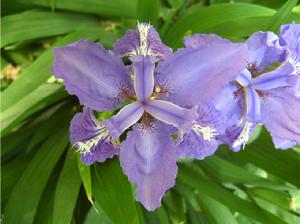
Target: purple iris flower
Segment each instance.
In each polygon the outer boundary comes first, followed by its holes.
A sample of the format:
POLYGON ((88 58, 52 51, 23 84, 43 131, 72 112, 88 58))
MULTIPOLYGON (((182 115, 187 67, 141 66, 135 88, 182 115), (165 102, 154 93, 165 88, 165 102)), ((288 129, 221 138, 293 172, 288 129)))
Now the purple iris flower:
MULTIPOLYGON (((247 41, 249 51, 248 58, 248 64, 246 68, 242 70, 240 74, 236 80, 228 84, 220 95, 214 102, 217 110, 221 111, 227 122, 226 127, 225 134, 222 138, 234 151, 238 151, 240 147, 245 145, 249 137, 254 130, 257 124, 263 124, 271 134, 276 148, 286 149, 300 143, 300 116, 299 112, 300 104, 300 98, 297 97, 294 90, 295 86, 299 81, 299 77, 295 74, 299 73, 298 67, 299 60, 299 25, 297 33, 298 38, 288 36, 286 41, 288 48, 280 44, 278 36, 271 32, 255 32, 247 41)), ((213 42, 221 42, 225 40, 215 36, 213 42)), ((283 33, 288 32, 293 32, 287 30, 287 26, 282 26, 283 33)))
POLYGON ((212 43, 201 46, 183 48, 173 54, 170 48, 163 44, 154 28, 147 24, 138 24, 138 30, 129 30, 114 46, 113 51, 107 51, 100 45, 86 40, 82 40, 66 46, 54 49, 55 62, 53 68, 53 72, 56 77, 63 79, 67 91, 77 96, 80 102, 84 107, 83 112, 76 114, 71 123, 71 143, 81 152, 82 162, 88 165, 97 162, 102 162, 119 154, 122 168, 131 182, 136 183, 138 188, 136 198, 150 211, 160 206, 160 202, 165 191, 174 186, 177 172, 176 157, 192 154, 201 159, 213 153, 219 143, 218 136, 224 132, 222 122, 216 109, 209 103, 228 82, 235 79, 239 73, 246 65, 247 53, 247 48, 245 44, 235 44, 228 41, 220 43, 212 43), (121 109, 108 120, 98 121, 93 114, 93 110, 98 111, 117 110, 121 109), (129 58, 131 63, 126 67, 120 59, 125 56, 129 58), (115 142, 123 133, 127 133, 126 139, 119 144, 115 142), (174 134, 183 141, 173 141, 174 134), (197 148, 198 143, 201 147, 197 148))

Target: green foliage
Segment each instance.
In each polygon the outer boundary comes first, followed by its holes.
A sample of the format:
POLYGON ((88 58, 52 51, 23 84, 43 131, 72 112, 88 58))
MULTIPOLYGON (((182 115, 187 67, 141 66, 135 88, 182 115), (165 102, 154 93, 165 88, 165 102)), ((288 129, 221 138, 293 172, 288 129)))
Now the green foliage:
MULTIPOLYGON (((185 35, 198 32, 215 33, 235 41, 243 41, 252 33, 259 30, 271 30, 277 33, 281 24, 293 21, 300 23, 300 7, 297 0, 234 0, 127 0, 4 0, 2 4, 1 63, 1 137, 2 144, 1 163, 2 168, 1 183, 1 202, 3 223, 11 224, 30 223, 83 223, 87 224, 102 223, 126 224, 193 223, 246 223, 300 223, 300 217, 300 168, 300 149, 296 148, 285 151, 275 150, 268 133, 264 130, 257 134, 257 138, 239 153, 235 153, 224 147, 220 147, 217 154, 202 161, 183 160, 178 162, 180 168, 175 188, 168 191, 162 201, 162 207, 153 212, 146 211, 134 198, 134 188, 123 173, 117 158, 87 167, 81 163, 78 155, 69 143, 69 123, 71 118, 80 108, 77 100, 65 92, 62 83, 51 76, 51 67, 53 63, 52 49, 82 39, 88 39, 101 42, 106 48, 111 49, 114 41, 128 29, 135 27, 137 20, 141 22, 150 21, 158 30, 165 42, 175 49, 181 46, 185 35), (10 77, 12 72, 16 72, 15 77, 10 77)), ((103 118, 113 114, 109 112, 98 115, 103 118)))

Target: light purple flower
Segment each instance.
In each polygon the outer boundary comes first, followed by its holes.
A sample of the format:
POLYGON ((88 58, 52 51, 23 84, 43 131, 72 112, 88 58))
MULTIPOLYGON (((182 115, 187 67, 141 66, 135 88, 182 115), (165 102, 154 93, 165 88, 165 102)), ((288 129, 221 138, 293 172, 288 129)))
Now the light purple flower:
POLYGON ((203 158, 213 153, 219 144, 218 135, 223 133, 222 124, 217 110, 205 104, 215 97, 219 90, 229 82, 237 77, 239 73, 246 65, 247 47, 241 44, 234 44, 229 41, 198 47, 187 47, 172 54, 170 49, 161 42, 156 31, 149 24, 139 24, 137 30, 128 31, 114 46, 114 53, 106 50, 100 45, 84 40, 54 50, 55 62, 53 69, 55 76, 64 80, 67 91, 76 95, 85 107, 83 112, 76 114, 71 123, 71 141, 82 153, 82 159, 84 163, 91 164, 96 161, 101 162, 119 153, 118 147, 113 143, 128 130, 126 139, 120 145, 120 161, 124 172, 132 182, 136 183, 138 188, 136 198, 150 211, 160 206, 160 202, 164 192, 174 185, 177 171, 176 158, 176 144, 172 139, 173 135, 181 135, 183 142, 176 142, 183 147, 191 131, 197 134, 197 139, 194 143, 193 150, 200 141, 203 149, 195 153, 196 158, 203 158), (92 110, 100 111, 117 109, 126 102, 128 103, 108 120, 98 122, 93 115, 92 110), (127 68, 121 60, 121 56, 128 56, 131 63, 127 68))
POLYGON ((244 146, 257 124, 263 124, 271 134, 276 148, 280 148, 285 149, 300 143, 300 118, 299 114, 295 108, 300 108, 300 99, 296 97, 293 89, 298 81, 298 77, 294 73, 294 66, 289 60, 285 59, 286 52, 283 47, 279 45, 279 39, 275 34, 268 32, 256 32, 246 41, 249 49, 248 65, 240 74, 236 81, 229 84, 223 91, 223 92, 215 101, 216 108, 221 111, 227 119, 227 129, 223 138, 224 142, 228 144, 234 151, 238 151, 241 145, 244 146), (281 63, 279 67, 274 67, 274 63, 281 63))

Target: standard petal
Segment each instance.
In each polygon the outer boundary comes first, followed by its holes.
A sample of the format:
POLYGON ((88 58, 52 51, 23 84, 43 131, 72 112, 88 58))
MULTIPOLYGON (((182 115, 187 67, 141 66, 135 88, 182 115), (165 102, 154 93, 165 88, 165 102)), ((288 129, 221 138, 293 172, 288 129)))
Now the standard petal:
POLYGON ((200 48, 209 44, 214 43, 229 43, 231 42, 227 39, 221 38, 221 37, 214 34, 194 34, 184 38, 184 45, 187 47, 196 48, 200 48))
POLYGON ((100 162, 104 162, 107 158, 111 158, 119 153, 119 149, 114 146, 108 139, 108 133, 106 129, 102 126, 94 116, 92 110, 88 108, 84 108, 83 112, 77 113, 74 117, 71 122, 70 129, 70 140, 72 144, 76 147, 81 154, 81 158, 83 163, 90 165, 96 161, 100 162))
POLYGON ((153 101, 149 101, 145 106, 147 112, 148 112, 157 119, 166 123, 174 126, 185 132, 190 130, 193 125, 193 122, 196 121, 196 120, 198 116, 197 112, 197 108, 195 107, 191 109, 188 109, 180 107, 170 102, 161 100, 155 100, 153 101))
POLYGON ((221 112, 215 109, 214 105, 204 105, 199 107, 198 111, 199 117, 193 127, 190 131, 183 135, 182 141, 179 144, 177 148, 177 156, 182 157, 186 157, 195 158, 201 160, 208 156, 212 155, 217 149, 220 143, 219 138, 222 134, 224 136, 225 120, 223 117, 221 112))
POLYGON ((137 57, 133 57, 130 59, 134 62, 132 63, 134 74, 134 86, 135 90, 138 100, 143 101, 147 100, 151 95, 153 91, 154 85, 154 72, 155 64, 153 60, 149 57, 139 56, 135 56, 137 57))
MULTIPOLYGON (((295 96, 293 91, 291 88, 284 87, 280 88, 277 88, 273 90, 269 91, 267 96, 263 98, 262 105, 262 122, 271 134, 276 144, 278 139, 281 139, 281 142, 287 140, 296 144, 300 144, 300 115, 299 111, 300 107, 300 99, 295 96)), ((280 144, 277 144, 276 147, 281 148, 280 144)))
POLYGON ((114 139, 118 139, 121 134, 128 128, 137 122, 140 118, 144 112, 144 108, 142 104, 138 102, 135 102, 128 105, 123 108, 115 115, 108 120, 104 120, 103 123, 107 129, 108 129, 110 134, 114 139))
POLYGON ((249 85, 250 85, 252 77, 252 76, 248 69, 244 69, 239 75, 236 80, 239 84, 245 87, 249 85))
POLYGON ((288 60, 294 65, 295 71, 296 74, 300 75, 300 25, 295 23, 293 24, 289 24, 281 26, 280 41, 280 42, 283 46, 287 48, 288 52, 288 60))
POLYGON ((76 95, 79 99, 81 104, 98 111, 110 110, 115 108, 126 94, 130 94, 131 90, 131 82, 130 77, 126 68, 122 61, 111 53, 106 50, 99 44, 91 42, 87 40, 81 40, 72 44, 54 49, 54 59, 55 61, 52 70, 55 76, 64 80, 65 87, 70 94, 76 95))
POLYGON ((143 126, 142 124, 134 126, 132 131, 128 133, 126 140, 121 143, 120 157, 121 165, 125 174, 127 175, 130 181, 137 184, 137 190, 136 199, 142 203, 147 210, 152 211, 161 206, 161 200, 166 190, 167 190, 175 185, 175 180, 177 172, 176 157, 176 151, 174 143, 171 138, 171 134, 168 127, 160 123, 151 123, 151 125, 143 126))
POLYGON ((272 32, 257 32, 253 34, 252 34, 247 41, 247 43, 249 50, 248 64, 252 65, 254 70, 254 72, 261 72, 265 69, 264 68, 271 65, 275 62, 280 60, 284 51, 284 50, 279 44, 279 39, 277 35, 272 32))
POLYGON ((220 90, 224 88, 226 84, 235 79, 246 66, 247 52, 247 45, 228 43, 214 43, 205 47, 197 48, 188 48, 179 50, 164 63, 159 66, 156 78, 156 84, 163 94, 161 94, 161 98, 169 100, 180 106, 188 106, 199 105, 206 103, 214 98, 219 94, 220 90))
POLYGON ((245 92, 246 100, 246 110, 247 120, 248 120, 252 122, 259 122, 261 118, 261 101, 259 96, 255 89, 251 87, 246 87, 244 91, 245 92))
POLYGON ((297 80, 298 79, 295 75, 291 75, 294 69, 290 62, 286 61, 279 67, 271 72, 265 73, 257 77, 252 80, 252 84, 253 88, 260 90, 268 90, 273 89, 279 87, 296 86, 297 80))
POLYGON ((115 43, 114 47, 114 51, 117 55, 122 56, 136 56, 140 55, 147 56, 154 56, 160 59, 163 59, 171 55, 172 50, 161 42, 159 35, 153 27, 148 24, 144 23, 139 23, 137 30, 130 30, 126 32, 124 36, 115 43))

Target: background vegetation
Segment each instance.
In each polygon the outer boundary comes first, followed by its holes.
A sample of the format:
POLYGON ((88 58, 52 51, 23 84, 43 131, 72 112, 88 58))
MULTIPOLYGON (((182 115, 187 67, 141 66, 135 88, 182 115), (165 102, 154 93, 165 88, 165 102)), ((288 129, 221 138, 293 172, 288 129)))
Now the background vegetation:
MULTIPOLYGON (((283 151, 275 150, 269 136, 264 129, 259 129, 248 146, 240 153, 234 153, 222 146, 217 154, 202 161, 179 160, 180 167, 175 188, 168 191, 163 200, 163 206, 152 213, 147 212, 133 197, 134 188, 123 174, 117 158, 102 164, 96 164, 90 167, 83 166, 79 161, 77 153, 70 147, 68 127, 71 118, 80 107, 75 97, 68 95, 65 91, 63 85, 52 77, 50 69, 53 62, 52 48, 70 43, 83 38, 101 42, 107 48, 111 48, 114 41, 130 28, 134 28, 137 21, 150 21, 159 31, 164 42, 175 49, 181 46, 183 36, 193 33, 214 33, 235 41, 243 41, 255 31, 271 30, 277 32, 281 24, 293 21, 300 23, 300 7, 295 0, 234 0, 99 0, 2 0, 1 80, 2 100, 1 111, 2 167, 1 210, 3 223, 13 224, 50 223, 58 224, 79 223, 89 224, 96 223, 130 224, 135 223, 148 224, 189 223, 230 224, 243 223, 247 224, 260 223, 272 224, 287 223, 300 223, 299 161, 299 148, 283 151)), ((102 117, 109 117, 112 113, 101 113, 102 117)))

